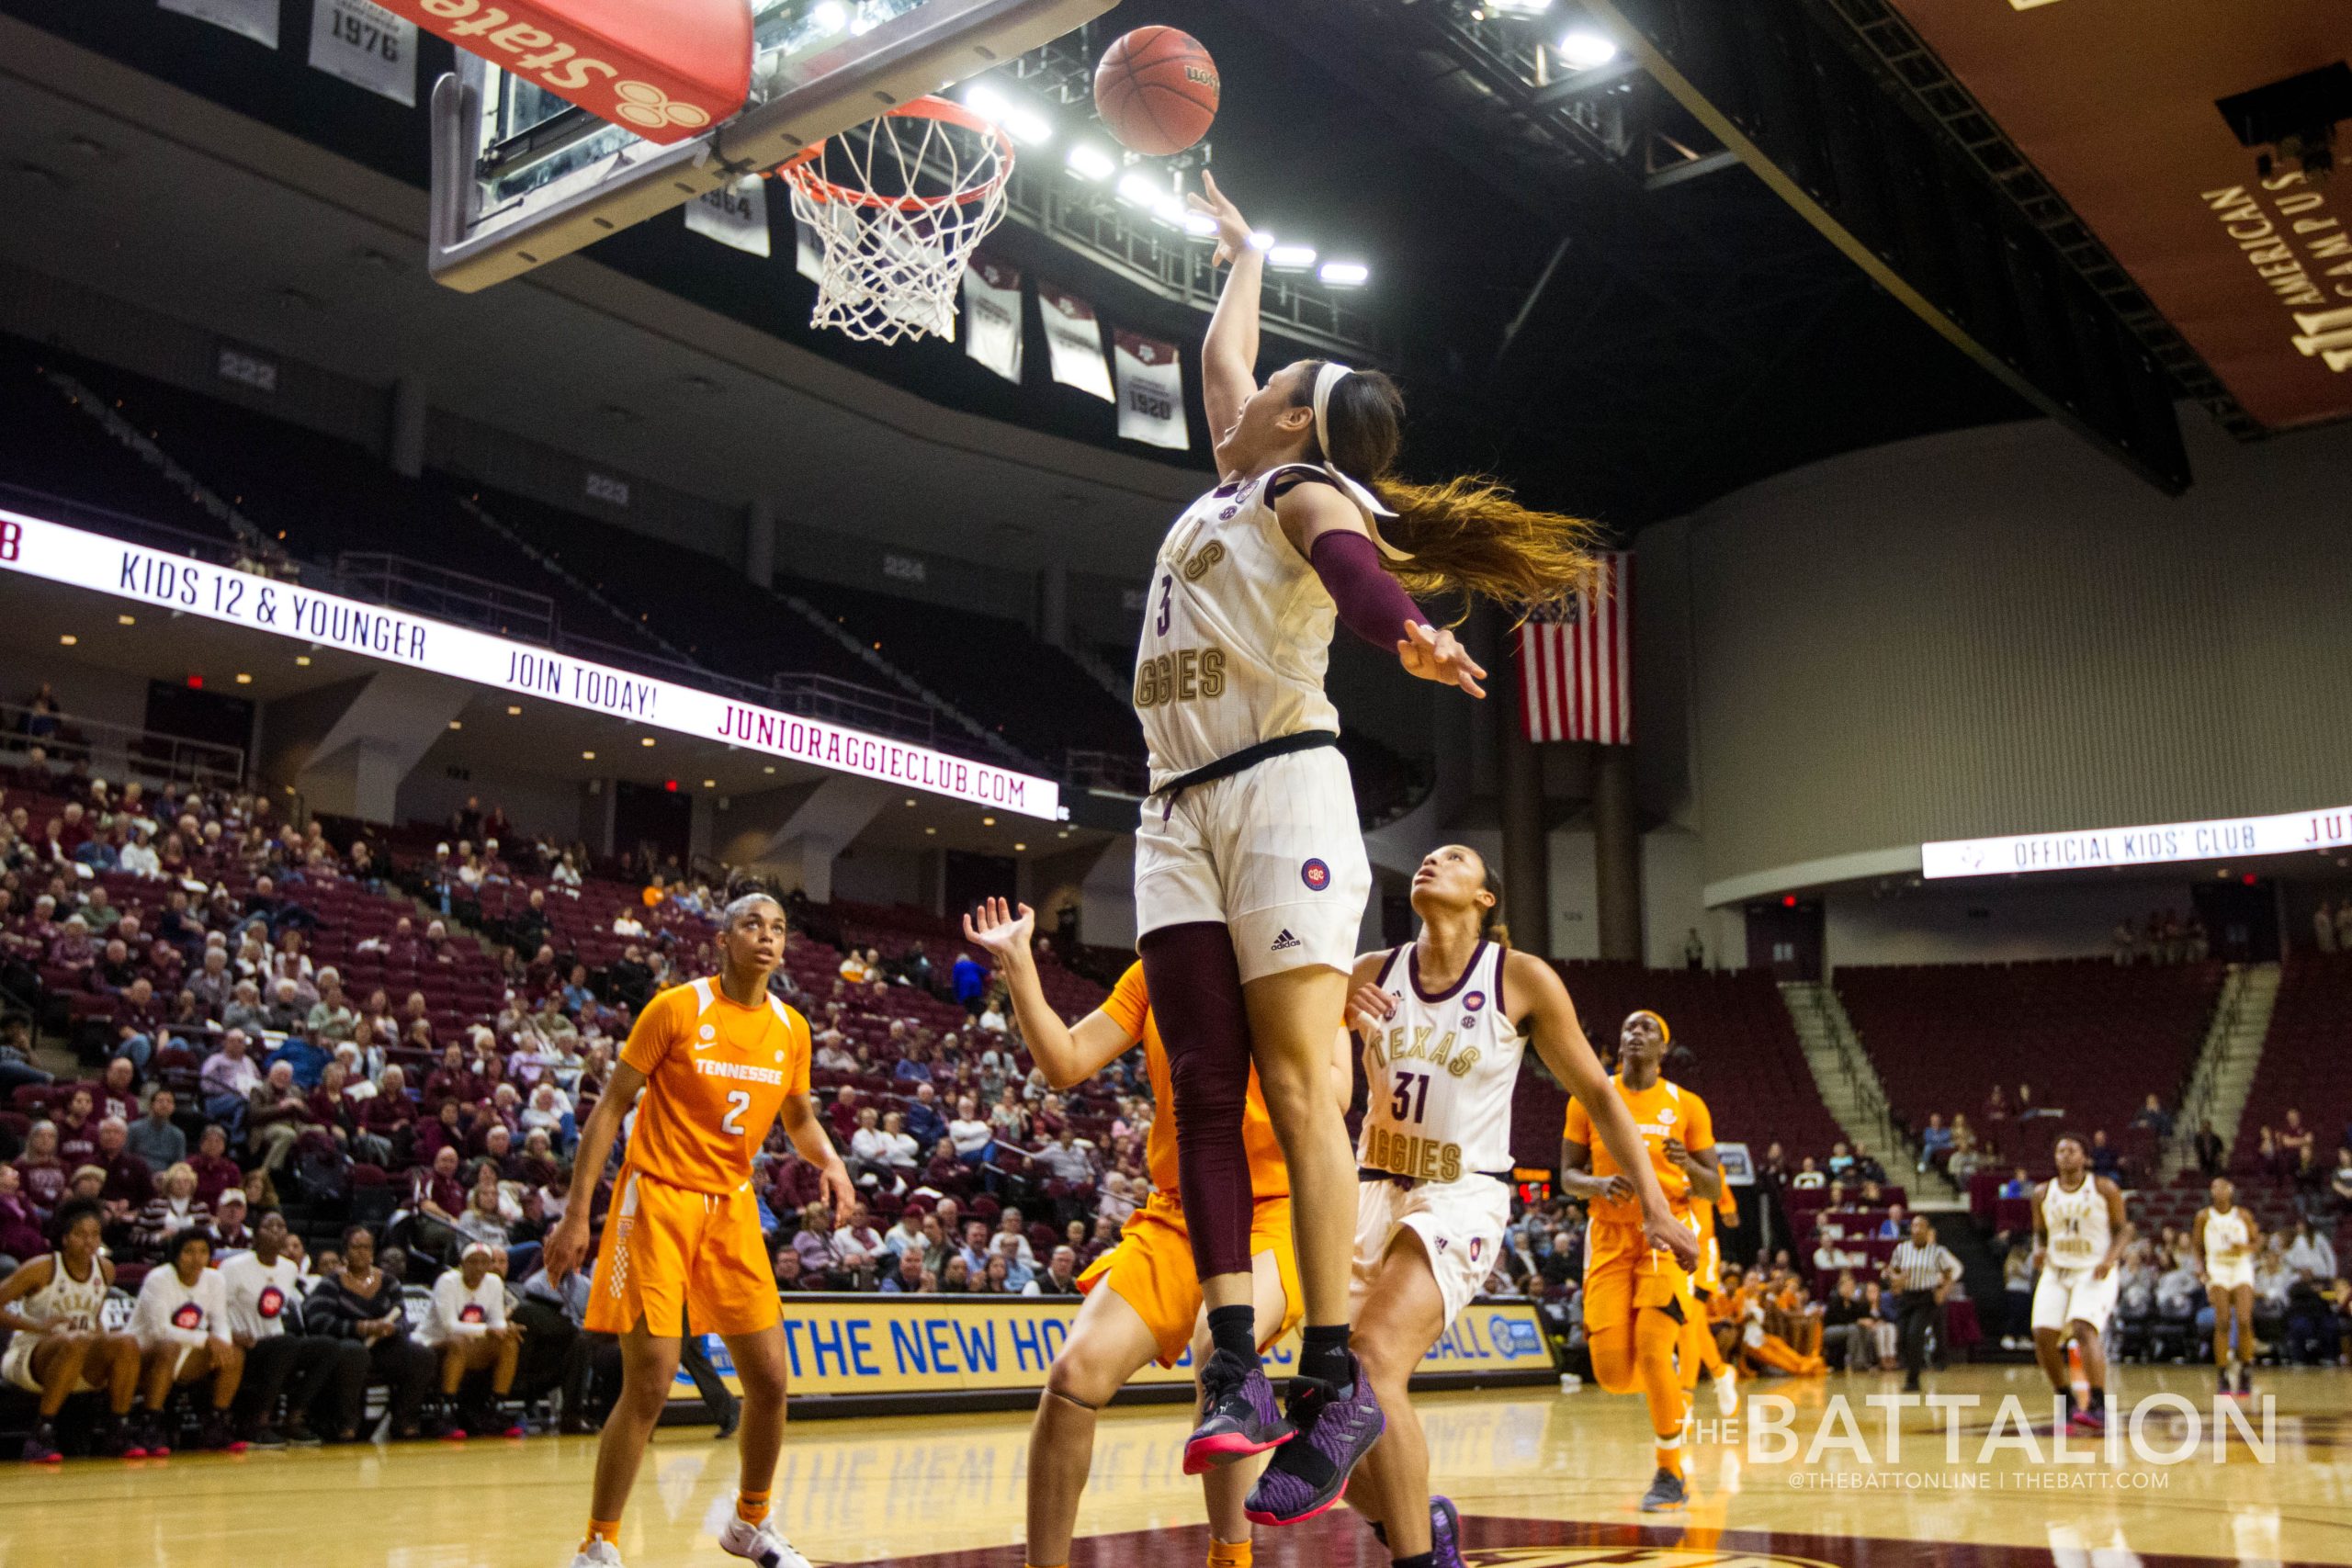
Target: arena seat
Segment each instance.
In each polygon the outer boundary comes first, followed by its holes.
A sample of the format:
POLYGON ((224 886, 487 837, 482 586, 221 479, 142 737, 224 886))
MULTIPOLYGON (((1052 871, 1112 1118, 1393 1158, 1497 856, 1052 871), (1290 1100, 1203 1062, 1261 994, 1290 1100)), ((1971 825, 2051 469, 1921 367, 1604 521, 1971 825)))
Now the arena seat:
POLYGON ((2287 1111, 2296 1110, 2315 1139, 2314 1151, 2323 1181, 2335 1162, 2335 1147, 2352 1143, 2352 1077, 2344 1068, 2344 1046, 2352 1037, 2352 954, 2297 953, 2286 959, 2264 1049, 2242 1114, 2232 1156, 2233 1168, 2249 1173, 2257 1168, 2260 1130, 2283 1127, 2287 1111))
POLYGON ((1898 1119, 1917 1128, 1932 1113, 1966 1113, 1981 1139, 2006 1159, 2042 1169, 2049 1144, 2061 1130, 2108 1134, 2118 1145, 2148 1092, 2177 1104, 2216 1004, 2224 970, 2219 963, 2160 967, 2120 967, 2103 960, 2069 960, 2026 964, 1840 967, 1834 983, 1898 1119), (2011 1095, 2021 1082, 2032 1087, 2037 1106, 2064 1117, 2038 1117, 2025 1132, 2016 1122, 1986 1123, 1980 1113, 1996 1082, 2011 1095))

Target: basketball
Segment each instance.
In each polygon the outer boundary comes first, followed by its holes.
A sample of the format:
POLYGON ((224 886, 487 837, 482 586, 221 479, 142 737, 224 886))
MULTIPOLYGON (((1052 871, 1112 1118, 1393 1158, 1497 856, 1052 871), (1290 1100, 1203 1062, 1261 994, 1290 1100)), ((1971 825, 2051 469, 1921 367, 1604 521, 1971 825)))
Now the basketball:
POLYGON ((1104 125, 1122 144, 1139 153, 1160 157, 1182 152, 1197 143, 1212 125, 1219 104, 1220 82, 1215 62, 1195 38, 1170 27, 1151 26, 1136 29, 1114 40, 1099 62, 1094 79, 1095 106, 1104 125))

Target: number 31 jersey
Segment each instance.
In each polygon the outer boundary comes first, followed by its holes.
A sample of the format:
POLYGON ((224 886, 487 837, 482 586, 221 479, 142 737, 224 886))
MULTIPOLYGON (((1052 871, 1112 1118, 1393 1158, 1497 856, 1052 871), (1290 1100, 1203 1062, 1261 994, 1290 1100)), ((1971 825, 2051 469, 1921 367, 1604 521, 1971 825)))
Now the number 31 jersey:
POLYGON ((1508 1177, 1513 1167, 1510 1145, 1512 1099, 1526 1039, 1507 1015, 1501 987, 1505 947, 1482 941, 1459 979, 1444 991, 1432 994, 1422 987, 1413 943, 1391 951, 1376 981, 1398 1004, 1396 1012, 1363 1049, 1370 1096, 1357 1149, 1360 1166, 1423 1180, 1453 1181, 1476 1172, 1508 1177))
POLYGON ((1275 512, 1274 493, 1303 479, 1323 479, 1321 469, 1299 464, 1219 487, 1193 502, 1164 538, 1148 588, 1132 696, 1148 745, 1153 789, 1257 743, 1306 730, 1338 730, 1338 713, 1323 690, 1336 607, 1310 564, 1286 538, 1275 512))
POLYGON ((803 1017, 771 994, 749 1009, 728 999, 715 976, 664 990, 649 1003, 636 1022, 620 1058, 648 1077, 626 1154, 629 1168, 662 1183, 707 1193, 731 1194, 751 1182, 752 1159, 790 1094, 808 1095, 810 1089, 810 1032, 803 1017))

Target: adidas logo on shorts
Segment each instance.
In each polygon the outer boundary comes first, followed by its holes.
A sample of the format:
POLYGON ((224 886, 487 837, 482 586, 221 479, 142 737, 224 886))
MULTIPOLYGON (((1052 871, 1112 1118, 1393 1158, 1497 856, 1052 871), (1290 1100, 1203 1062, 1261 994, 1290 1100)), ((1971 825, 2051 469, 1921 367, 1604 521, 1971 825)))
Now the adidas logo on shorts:
POLYGON ((1304 944, 1291 932, 1285 929, 1281 931, 1271 945, 1270 951, 1282 952, 1298 948, 1304 944))

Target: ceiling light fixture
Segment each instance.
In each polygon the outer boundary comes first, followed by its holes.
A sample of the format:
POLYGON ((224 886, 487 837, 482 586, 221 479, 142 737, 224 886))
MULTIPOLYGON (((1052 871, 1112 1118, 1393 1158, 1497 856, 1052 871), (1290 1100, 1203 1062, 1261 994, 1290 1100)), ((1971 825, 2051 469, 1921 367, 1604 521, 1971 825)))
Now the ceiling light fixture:
POLYGON ((1078 177, 1091 181, 1100 181, 1108 177, 1117 170, 1118 163, 1112 153, 1095 144, 1081 142, 1073 145, 1066 156, 1066 164, 1078 177))
POLYGON ((1596 32, 1579 29, 1567 33, 1560 41, 1556 49, 1563 62, 1573 70, 1589 70, 1608 63, 1618 56, 1618 47, 1612 40, 1596 32))

